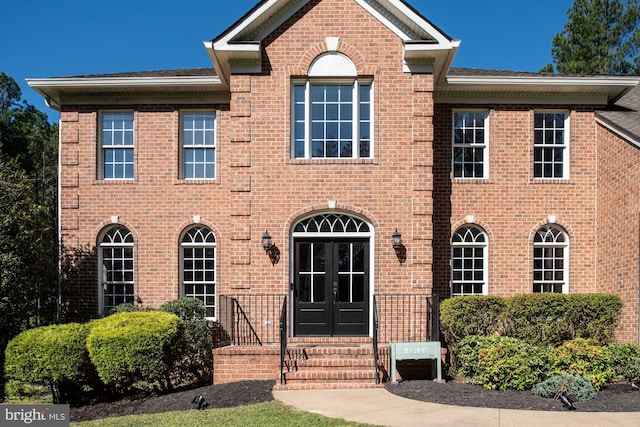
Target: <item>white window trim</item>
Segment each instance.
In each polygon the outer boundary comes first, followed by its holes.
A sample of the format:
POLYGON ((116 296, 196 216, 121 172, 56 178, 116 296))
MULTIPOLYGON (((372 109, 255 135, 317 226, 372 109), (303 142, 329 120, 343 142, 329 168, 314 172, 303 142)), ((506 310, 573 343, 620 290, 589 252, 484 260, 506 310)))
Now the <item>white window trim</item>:
POLYGON ((97 156, 98 162, 98 179, 103 181, 114 182, 130 182, 136 179, 137 173, 137 145, 138 129, 137 125, 138 121, 138 117, 136 111, 132 110, 100 110, 98 116, 97 137, 98 151, 97 156), (104 116, 108 114, 133 114, 133 147, 132 145, 134 162, 133 169, 133 178, 105 178, 104 173, 104 151, 109 148, 113 148, 115 146, 105 146, 103 143, 103 124, 104 116))
POLYGON ((568 180, 570 179, 571 139, 571 135, 570 131, 571 127, 571 112, 567 110, 555 110, 551 109, 549 110, 543 109, 545 110, 534 110, 534 113, 532 117, 531 136, 533 147, 531 163, 531 172, 534 180, 544 181, 559 180, 568 180), (535 128, 535 114, 564 114, 565 117, 564 122, 564 147, 562 167, 563 167, 563 175, 561 178, 557 177, 535 177, 534 162, 535 161, 534 152, 536 147, 534 134, 535 128))
POLYGON ((374 131, 375 127, 374 120, 374 113, 375 109, 374 100, 374 83, 372 78, 309 78, 292 80, 291 84, 290 121, 290 156, 292 160, 306 160, 321 161, 326 160, 337 161, 349 161, 361 159, 371 160, 375 158, 374 144, 375 138, 374 131), (353 151, 354 155, 351 157, 311 157, 311 147, 312 143, 311 138, 311 86, 316 84, 322 85, 325 84, 346 85, 348 84, 353 86, 353 108, 352 113, 354 118, 352 128, 353 140, 359 142, 353 145, 353 151), (370 96, 370 127, 369 150, 370 155, 367 157, 360 157, 360 113, 359 90, 360 84, 366 84, 371 87, 370 96), (295 112, 294 87, 305 84, 305 153, 304 157, 295 157, 295 112))
POLYGON ((181 110, 179 117, 179 175, 180 179, 188 182, 199 181, 215 181, 218 177, 218 140, 219 116, 216 110, 199 109, 197 110, 181 110), (213 131, 214 135, 214 140, 213 145, 197 145, 185 147, 183 138, 184 124, 184 116, 187 114, 213 114, 214 118, 214 127, 213 131), (215 173, 213 178, 186 178, 184 172, 184 162, 185 164, 184 152, 185 148, 194 148, 192 147, 207 148, 213 148, 215 153, 214 164, 214 169, 215 173))
POLYGON ((485 180, 489 179, 490 171, 490 110, 485 109, 453 109, 451 117, 452 118, 451 131, 451 178, 457 180, 466 180, 481 179, 485 180), (484 144, 455 144, 455 113, 485 113, 486 115, 484 121, 484 137, 485 141, 484 144), (482 145, 484 146, 483 155, 483 177, 454 177, 454 156, 455 148, 460 147, 472 147, 476 146, 480 147, 482 145))
POLYGON ((214 317, 205 316, 205 319, 215 321, 217 318, 217 314, 219 305, 218 280, 218 257, 217 244, 218 240, 216 235, 210 227, 206 227, 213 235, 216 241, 212 244, 203 243, 195 244, 191 243, 189 244, 182 242, 187 232, 193 228, 198 226, 200 224, 193 224, 185 229, 180 236, 179 245, 179 282, 180 286, 179 293, 180 297, 185 297, 184 284, 184 248, 189 247, 193 248, 198 247, 206 248, 207 247, 213 247, 214 255, 214 283, 215 289, 214 296, 215 300, 214 313, 214 317))
POLYGON ((485 295, 488 295, 488 279, 489 243, 488 235, 483 228, 474 224, 467 224, 459 227, 455 230, 454 235, 461 229, 464 227, 471 227, 475 228, 483 234, 485 241, 484 243, 466 243, 468 242, 461 243, 451 242, 451 249, 450 258, 451 262, 450 275, 451 284, 450 291, 451 296, 485 295), (461 295, 453 293, 453 251, 454 247, 484 247, 483 254, 483 282, 482 293, 478 294, 463 294, 461 295))
MULTIPOLYGON (((552 226, 556 228, 564 235, 565 242, 552 244, 535 242, 535 236, 544 226, 539 228, 534 235, 533 247, 563 247, 563 276, 564 278, 562 286, 562 294, 569 294, 569 282, 570 278, 569 274, 570 250, 570 244, 569 235, 563 227, 557 226, 552 226)), ((537 281, 532 279, 532 286, 537 283, 550 282, 546 280, 537 281)), ((535 257, 532 252, 533 257, 532 261, 535 262, 535 257)), ((532 269, 532 273, 535 274, 535 269, 532 269)))
MULTIPOLYGON (((134 301, 135 299, 135 290, 137 273, 136 250, 136 244, 135 240, 131 243, 114 244, 104 243, 103 240, 106 234, 113 228, 118 226, 106 227, 98 236, 98 288, 99 292, 98 299, 98 314, 103 317, 105 308, 104 303, 104 282, 103 278, 105 274, 103 259, 103 254, 102 247, 133 247, 133 274, 134 278, 133 282, 134 288, 134 301)), ((129 229, 125 227, 127 230, 131 233, 129 229)))

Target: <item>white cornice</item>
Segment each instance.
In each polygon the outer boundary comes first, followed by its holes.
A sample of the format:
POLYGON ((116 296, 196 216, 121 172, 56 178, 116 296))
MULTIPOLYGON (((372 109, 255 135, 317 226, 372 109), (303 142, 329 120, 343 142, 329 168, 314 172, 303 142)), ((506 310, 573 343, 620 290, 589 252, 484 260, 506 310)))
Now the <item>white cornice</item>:
POLYGON ((627 87, 636 85, 638 82, 638 77, 619 76, 597 76, 563 77, 550 75, 548 76, 447 76, 447 83, 454 85, 458 84, 471 85, 532 85, 555 86, 608 86, 627 87))
POLYGON ((34 89, 43 88, 93 88, 116 87, 157 87, 161 88, 167 86, 175 87, 188 86, 195 86, 220 85, 222 81, 216 76, 173 76, 171 77, 79 77, 57 78, 41 78, 27 79, 28 85, 34 89))

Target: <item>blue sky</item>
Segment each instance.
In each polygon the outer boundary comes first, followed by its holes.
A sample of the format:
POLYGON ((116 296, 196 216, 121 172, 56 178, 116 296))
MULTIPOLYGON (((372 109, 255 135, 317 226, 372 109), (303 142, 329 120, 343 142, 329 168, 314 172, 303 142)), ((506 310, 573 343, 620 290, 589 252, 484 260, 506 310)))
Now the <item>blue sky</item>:
MULTIPOLYGON (((190 0, 186 1, 150 0, 112 0, 106 1, 84 0, 10 0, 2 5, 3 22, 0 26, 0 70, 15 79, 21 86, 23 99, 48 114, 51 120, 57 120, 58 114, 46 106, 42 98, 26 84, 25 78, 57 77, 74 75, 212 66, 202 42, 216 37, 255 5, 258 0, 190 0)), ((527 71, 537 71, 551 60, 551 39, 563 29, 572 0, 491 0, 485 3, 474 0, 407 0, 413 7, 449 36, 463 41, 452 66, 527 71)))

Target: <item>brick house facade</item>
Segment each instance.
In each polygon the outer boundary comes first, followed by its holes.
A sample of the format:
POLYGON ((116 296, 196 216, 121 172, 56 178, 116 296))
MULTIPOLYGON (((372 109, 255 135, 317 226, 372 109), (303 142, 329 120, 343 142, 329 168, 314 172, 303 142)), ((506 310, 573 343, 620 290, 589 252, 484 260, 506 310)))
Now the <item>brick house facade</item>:
MULTIPOLYGON (((534 292, 611 292, 621 294, 625 303, 618 339, 638 343, 640 155, 638 78, 615 76, 571 76, 450 68, 458 44, 401 0, 263 0, 224 33, 205 45, 214 67, 28 80, 60 113, 60 234, 65 247, 63 301, 67 318, 96 317, 123 300, 152 308, 183 295, 203 299, 228 344, 215 351, 216 382, 247 378, 277 378, 280 362, 278 325, 284 320, 289 355, 326 356, 317 366, 340 365, 345 346, 358 357, 375 341, 425 341, 430 297, 473 294, 510 295, 534 292), (394 248, 391 235, 401 233, 402 244, 394 248), (262 248, 268 230, 272 247, 262 248)), ((356 361, 344 373, 288 372, 287 384, 349 380, 351 384, 371 382, 369 362, 356 361)))

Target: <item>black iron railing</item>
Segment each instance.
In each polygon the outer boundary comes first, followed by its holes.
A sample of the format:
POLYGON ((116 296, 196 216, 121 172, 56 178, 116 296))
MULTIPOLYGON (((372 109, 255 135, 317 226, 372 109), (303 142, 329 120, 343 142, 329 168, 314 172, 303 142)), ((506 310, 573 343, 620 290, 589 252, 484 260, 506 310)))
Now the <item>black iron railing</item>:
POLYGON ((376 302, 376 297, 374 294, 373 303, 373 315, 374 319, 373 332, 373 349, 374 353, 375 373, 376 383, 380 384, 382 380, 380 377, 379 356, 378 353, 378 339, 379 321, 376 302))
POLYGON ((378 332, 374 338, 378 343, 435 341, 439 341, 439 297, 435 295, 403 294, 375 294, 374 299, 374 314, 380 321, 378 332))
POLYGON ((226 339, 222 345, 254 345, 275 344, 281 341, 279 322, 280 310, 286 297, 284 294, 239 294, 234 296, 220 295, 218 301, 217 320, 226 339))
POLYGON ((279 324, 280 332, 280 381, 283 385, 285 380, 284 376, 285 355, 287 348, 287 300, 285 295, 282 305, 279 324))

